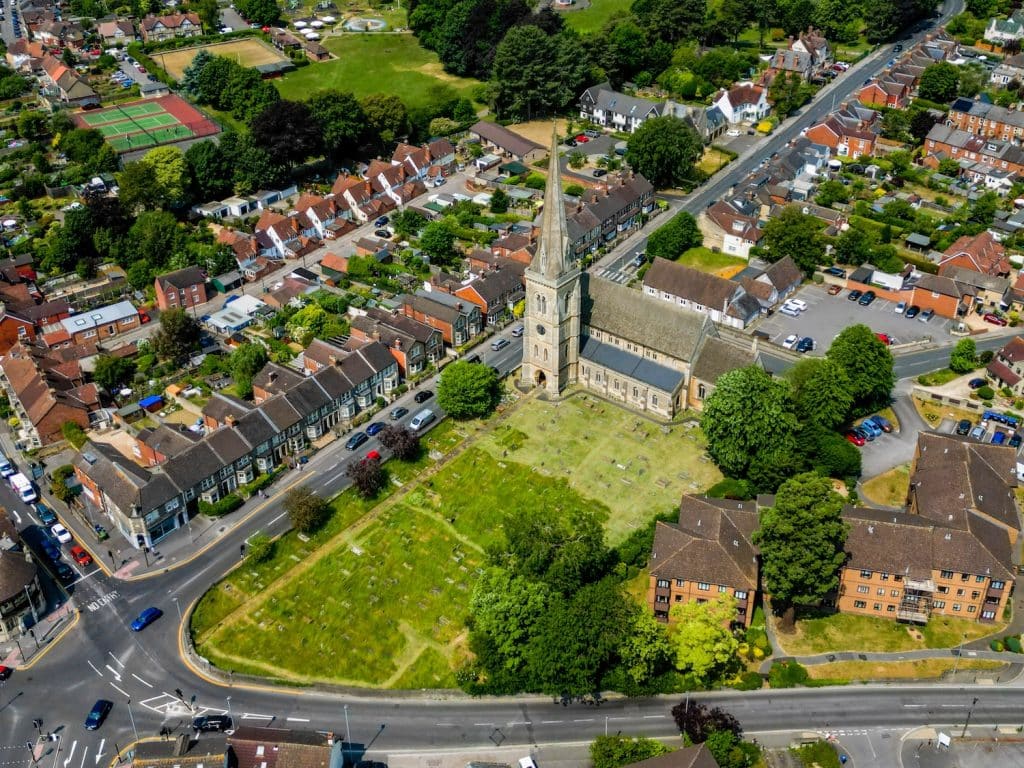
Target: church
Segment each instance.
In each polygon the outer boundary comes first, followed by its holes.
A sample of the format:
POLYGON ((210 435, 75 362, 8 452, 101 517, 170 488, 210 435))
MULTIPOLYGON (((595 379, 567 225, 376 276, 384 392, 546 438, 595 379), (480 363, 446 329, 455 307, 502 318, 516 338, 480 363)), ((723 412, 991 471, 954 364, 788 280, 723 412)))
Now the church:
POLYGON ((690 406, 699 410, 721 373, 758 362, 756 343, 744 348, 721 339, 713 322, 705 314, 691 313, 626 286, 601 279, 584 272, 570 255, 556 134, 552 139, 538 250, 525 273, 526 300, 520 385, 525 389, 542 388, 548 398, 557 399, 566 388, 578 386, 629 407, 668 419, 690 406))

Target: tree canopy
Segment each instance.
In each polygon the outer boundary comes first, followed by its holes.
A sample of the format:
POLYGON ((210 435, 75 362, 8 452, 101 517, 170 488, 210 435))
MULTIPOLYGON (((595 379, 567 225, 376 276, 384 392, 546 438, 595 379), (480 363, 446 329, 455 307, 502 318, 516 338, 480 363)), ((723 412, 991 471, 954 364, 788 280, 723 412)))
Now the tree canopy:
POLYGON ((648 261, 658 257, 674 261, 678 259, 684 252, 692 248, 702 245, 703 241, 703 236, 693 215, 686 211, 682 211, 650 234, 648 239, 647 250, 648 261))
POLYGON ((736 601, 732 596, 724 593, 714 599, 703 602, 691 600, 674 605, 670 608, 670 618, 674 623, 670 636, 670 642, 675 654, 675 664, 681 672, 691 674, 699 680, 708 681, 735 662, 739 641, 729 627, 736 617, 736 601))
POLYGON ((493 411, 501 397, 497 376, 490 366, 462 361, 456 361, 443 369, 438 383, 437 392, 438 403, 449 416, 458 419, 483 417, 493 411))
POLYGON ((304 485, 291 489, 286 493, 283 503, 284 510, 289 516, 292 526, 301 533, 308 534, 315 532, 326 522, 330 515, 330 506, 308 486, 304 485))
POLYGON ((950 355, 950 359, 949 366, 952 371, 959 374, 964 374, 972 372, 978 366, 976 345, 973 339, 965 338, 958 341, 950 355))
POLYGON ((703 141, 693 126, 688 122, 673 116, 663 116, 647 119, 628 139, 626 161, 657 188, 677 187, 695 179, 695 164, 703 154, 703 141))
POLYGON ((179 308, 172 308, 160 313, 160 327, 152 339, 153 348, 159 356, 172 361, 180 361, 184 359, 194 350, 198 348, 201 330, 197 320, 183 309, 179 308))
POLYGON ((892 355, 887 345, 876 337, 875 333, 866 325, 858 324, 844 329, 833 341, 826 356, 845 371, 850 383, 850 393, 853 398, 853 412, 866 413, 889 404, 891 391, 895 383, 892 355))
POLYGON ((944 104, 952 101, 957 95, 960 82, 960 69, 950 62, 942 61, 927 66, 921 75, 918 87, 920 97, 937 103, 944 104))
POLYGON ((798 205, 789 205, 779 214, 770 218, 763 230, 762 244, 767 250, 767 257, 769 261, 775 262, 787 255, 791 256, 798 267, 808 276, 812 275, 819 265, 825 264, 827 260, 825 248, 818 222, 813 216, 803 213, 798 205))

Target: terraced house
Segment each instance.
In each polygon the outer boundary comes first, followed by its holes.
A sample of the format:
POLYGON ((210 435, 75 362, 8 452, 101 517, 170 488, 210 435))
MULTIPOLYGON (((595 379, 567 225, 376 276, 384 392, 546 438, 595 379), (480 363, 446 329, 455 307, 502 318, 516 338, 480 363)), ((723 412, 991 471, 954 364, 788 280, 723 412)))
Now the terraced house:
MULTIPOLYGON (((907 504, 902 512, 847 506, 841 514, 850 528, 846 543, 847 559, 841 570, 839 589, 823 605, 838 611, 924 624, 935 614, 993 623, 1002 616, 1013 589, 1015 568, 1014 553, 1021 526, 1016 499, 1015 451, 1011 448, 979 443, 966 438, 930 432, 919 435, 907 504)), ((667 620, 672 605, 694 600, 705 601, 725 592, 737 599, 736 624, 749 625, 755 593, 762 590, 757 549, 752 542, 760 509, 774 504, 770 495, 747 502, 684 495, 677 523, 658 523, 652 551, 648 604, 659 619, 667 620)))

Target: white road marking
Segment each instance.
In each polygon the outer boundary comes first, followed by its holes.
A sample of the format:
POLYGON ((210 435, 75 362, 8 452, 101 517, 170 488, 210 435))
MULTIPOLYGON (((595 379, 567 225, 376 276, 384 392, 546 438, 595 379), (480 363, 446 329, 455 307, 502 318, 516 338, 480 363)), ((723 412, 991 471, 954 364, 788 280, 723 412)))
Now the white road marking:
POLYGON ((286 516, 287 513, 282 513, 273 519, 267 524, 269 525, 267 526, 272 525, 281 519, 286 516))
POLYGON ((564 721, 558 720, 547 720, 545 721, 541 721, 542 724, 559 724, 563 722, 564 721))
POLYGON ((108 655, 115 661, 122 670, 124 666, 124 665, 112 652, 108 651, 108 655))
POLYGON ((84 768, 88 751, 88 746, 86 746, 83 751, 81 765, 80 763, 80 768, 84 768))
POLYGON ((485 727, 494 727, 494 723, 474 723, 474 726, 485 727))
POLYGON ((275 716, 271 715, 267 715, 251 713, 244 713, 241 719, 271 719, 275 716))
POLYGON ((134 678, 149 688, 153 688, 153 685, 149 683, 148 682, 137 675, 133 673, 132 672, 132 677, 134 678))
POLYGON ((641 719, 662 719, 666 718, 666 715, 646 715, 641 719))
POLYGON ((67 758, 63 762, 64 768, 68 767, 72 760, 77 746, 77 740, 72 742, 70 751, 67 758))
POLYGON ((578 723, 590 722, 594 722, 593 718, 589 719, 576 719, 572 721, 578 723))
POLYGON ((511 721, 506 723, 508 727, 522 725, 529 725, 532 723, 529 721, 511 721))
POLYGON ((97 753, 94 758, 96 764, 98 765, 103 756, 103 752, 102 751, 105 743, 105 739, 101 739, 98 749, 97 753))
POLYGON ((286 717, 286 721, 291 722, 310 722, 310 720, 306 718, 305 718, 286 717))
POLYGON ((104 667, 111 672, 117 682, 121 682, 121 676, 119 672, 113 668, 109 664, 104 667))
POLYGON ((127 698, 130 698, 130 695, 112 682, 110 684, 113 688, 121 693, 127 698))
POLYGON ((103 673, 95 667, 91 661, 92 660, 88 660, 87 662, 92 669, 96 672, 98 676, 103 677, 103 673))
POLYGON ((19 525, 22 523, 22 519, 18 512, 12 508, 9 513, 14 517, 17 524, 19 525))
POLYGON ((903 707, 906 708, 923 708, 927 705, 923 704, 904 704, 903 707))
POLYGON ((451 723, 435 723, 435 727, 457 727, 457 724, 451 723))

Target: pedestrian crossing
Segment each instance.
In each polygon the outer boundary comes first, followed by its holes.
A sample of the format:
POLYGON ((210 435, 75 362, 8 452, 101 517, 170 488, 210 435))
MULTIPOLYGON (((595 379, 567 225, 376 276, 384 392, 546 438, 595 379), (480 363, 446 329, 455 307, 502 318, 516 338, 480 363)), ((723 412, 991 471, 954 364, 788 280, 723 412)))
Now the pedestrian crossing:
POLYGON ((597 276, 603 279, 620 284, 626 283, 631 279, 631 275, 625 273, 618 270, 614 270, 602 267, 596 271, 597 276))

